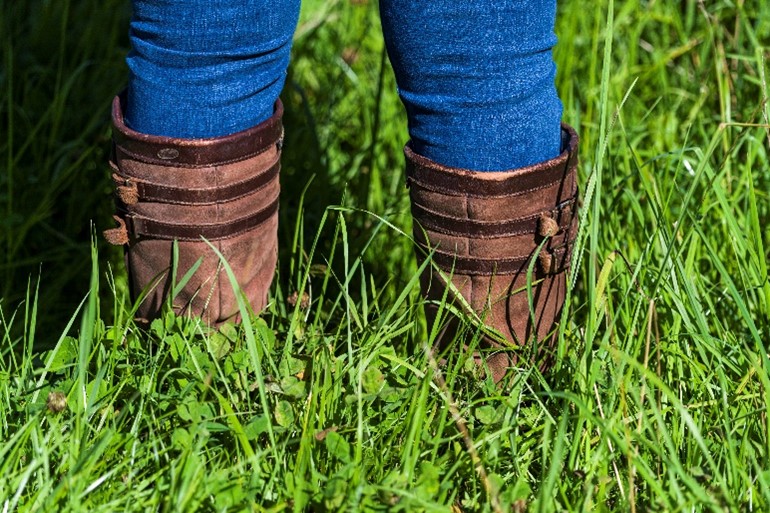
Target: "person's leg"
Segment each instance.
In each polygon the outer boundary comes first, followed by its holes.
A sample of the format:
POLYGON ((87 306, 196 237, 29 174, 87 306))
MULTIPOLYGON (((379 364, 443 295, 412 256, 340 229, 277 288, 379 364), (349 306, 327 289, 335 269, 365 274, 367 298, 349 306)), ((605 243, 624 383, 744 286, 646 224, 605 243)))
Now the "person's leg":
MULTIPOLYGON (((553 331, 565 298, 567 268, 576 231, 576 165, 577 133, 560 123, 562 108, 554 87, 555 67, 552 58, 555 0, 490 0, 456 1, 380 0, 383 28, 400 95, 408 115, 410 140, 405 151, 415 237, 421 259, 432 253, 433 264, 423 276, 423 292, 430 300, 425 306, 429 324, 436 318, 438 306, 451 279, 449 298, 459 307, 467 305, 500 335, 484 337, 486 348, 494 351, 485 359, 495 380, 500 380, 521 355, 511 352, 501 340, 526 348, 541 362, 550 355, 536 348, 553 342, 553 331)), ((454 337, 453 320, 440 334, 438 344, 445 347, 454 337)))
POLYGON ((556 41, 553 29, 556 6, 556 0, 477 0, 461 2, 448 0, 426 2, 418 0, 381 0, 380 5, 383 29, 390 59, 395 72, 400 96, 407 110, 412 150, 443 165, 483 171, 511 169, 540 162, 556 156, 560 150, 560 123, 562 108, 554 86, 555 69, 551 49, 556 41))
POLYGON ((130 70, 124 119, 128 127, 145 134, 183 138, 219 137, 252 127, 273 115, 273 107, 284 85, 293 35, 299 15, 300 0, 132 0, 133 14, 130 26, 131 51, 126 61, 130 70))
POLYGON ((280 155, 283 135, 279 94, 284 83, 292 36, 299 15, 299 0, 133 0, 134 14, 130 31, 132 50, 128 58, 130 73, 128 90, 113 102, 113 149, 111 163, 116 191, 118 228, 104 232, 112 244, 124 245, 132 299, 137 300, 146 294, 137 310, 137 318, 146 322, 156 317, 169 298, 175 311, 201 316, 211 326, 239 318, 239 301, 211 244, 225 257, 250 305, 256 312, 264 308, 276 265, 280 155), (183 286, 176 285, 190 270, 194 270, 183 286), (170 272, 176 260, 176 277, 170 272))

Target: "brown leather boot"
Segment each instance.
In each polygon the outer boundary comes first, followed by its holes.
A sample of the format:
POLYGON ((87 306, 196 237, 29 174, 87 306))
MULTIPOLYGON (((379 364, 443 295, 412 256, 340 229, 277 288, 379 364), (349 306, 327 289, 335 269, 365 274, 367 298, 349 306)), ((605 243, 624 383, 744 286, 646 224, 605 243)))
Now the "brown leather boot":
MULTIPOLYGON (((485 335, 480 348, 494 380, 499 382, 523 354, 530 354, 544 369, 552 357, 555 328, 565 299, 567 272, 577 228, 577 186, 576 173, 578 136, 570 126, 562 125, 563 151, 557 158, 532 166, 501 172, 479 172, 442 166, 414 153, 408 145, 405 149, 415 237, 418 246, 418 258, 421 262, 432 252, 432 264, 422 276, 422 290, 428 300, 425 307, 429 325, 433 323, 450 279, 453 286, 447 293, 448 302, 461 309, 469 310, 502 336, 485 335), (527 274, 531 263, 531 301, 528 297, 527 274)), ((455 338, 457 321, 451 318, 437 341, 439 348, 444 347, 455 338)))
POLYGON ((239 312, 237 300, 220 260, 204 239, 209 241, 225 256, 254 312, 265 306, 276 265, 280 156, 283 135, 281 103, 277 101, 273 117, 255 127, 229 136, 207 139, 181 139, 143 135, 132 130, 124 124, 120 97, 112 102, 113 148, 111 163, 116 192, 118 227, 104 232, 109 243, 126 246, 125 256, 132 298, 136 300, 143 291, 148 291, 137 312, 137 321, 146 322, 156 317, 172 288, 200 260, 199 266, 191 278, 174 297, 172 305, 176 313, 200 316, 208 324, 215 326, 229 320, 237 320, 239 312), (178 241, 178 264, 175 278, 171 274, 173 240, 178 241))

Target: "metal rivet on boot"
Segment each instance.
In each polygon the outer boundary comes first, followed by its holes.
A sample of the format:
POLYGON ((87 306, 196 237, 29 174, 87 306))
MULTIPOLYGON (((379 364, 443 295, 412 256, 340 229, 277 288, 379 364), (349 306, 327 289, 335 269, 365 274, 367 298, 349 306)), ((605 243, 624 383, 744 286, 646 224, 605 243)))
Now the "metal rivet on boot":
POLYGON ((116 192, 119 199, 124 205, 129 206, 134 205, 139 202, 139 194, 137 185, 130 180, 114 172, 111 176, 116 187, 116 192))
POLYGON ((163 148, 157 152, 157 157, 163 160, 173 160, 179 157, 179 150, 172 148, 163 148))

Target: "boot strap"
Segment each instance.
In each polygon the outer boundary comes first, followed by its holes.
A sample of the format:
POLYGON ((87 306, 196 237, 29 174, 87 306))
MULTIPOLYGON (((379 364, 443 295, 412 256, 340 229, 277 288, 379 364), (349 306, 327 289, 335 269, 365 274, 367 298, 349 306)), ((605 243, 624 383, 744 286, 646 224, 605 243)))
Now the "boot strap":
MULTIPOLYGON (((481 276, 504 275, 514 275, 527 271, 528 264, 534 255, 523 255, 518 257, 497 259, 482 259, 477 257, 461 256, 437 250, 432 252, 432 261, 442 270, 448 273, 481 276)), ((554 275, 565 271, 568 267, 571 257, 571 243, 552 248, 544 247, 537 256, 538 264, 535 268, 536 277, 544 275, 554 275)), ((419 242, 419 246, 428 254, 432 249, 419 242)))
POLYGON ((239 234, 256 228, 265 222, 278 212, 279 200, 277 196, 268 206, 248 216, 224 223, 216 224, 201 224, 197 225, 168 223, 140 216, 124 211, 114 217, 119 227, 104 231, 105 237, 109 243, 116 245, 126 244, 130 241, 142 238, 166 240, 199 241, 204 238, 210 241, 221 240, 233 237, 239 234))
POLYGON ((517 219, 493 222, 447 216, 433 211, 417 203, 412 203, 412 214, 415 221, 425 229, 449 235, 481 239, 496 238, 521 235, 531 233, 536 233, 542 236, 553 236, 569 228, 576 212, 577 194, 548 211, 517 219))
POLYGON ((204 205, 229 202, 253 194, 277 178, 280 171, 280 162, 276 161, 272 166, 265 171, 242 181, 223 186, 203 189, 186 189, 163 185, 141 180, 120 174, 116 166, 112 162, 113 172, 113 180, 116 186, 117 196, 124 205, 130 206, 142 201, 184 205, 204 205))

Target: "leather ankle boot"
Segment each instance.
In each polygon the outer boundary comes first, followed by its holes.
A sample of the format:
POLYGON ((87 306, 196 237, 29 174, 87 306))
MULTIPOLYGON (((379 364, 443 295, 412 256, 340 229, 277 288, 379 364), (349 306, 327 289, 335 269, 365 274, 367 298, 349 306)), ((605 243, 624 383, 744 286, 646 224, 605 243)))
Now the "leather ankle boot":
POLYGON ((172 298, 172 307, 179 314, 199 316, 212 327, 239 318, 238 303, 230 282, 217 255, 205 241, 210 242, 220 251, 231 267, 255 313, 264 308, 276 266, 280 155, 283 135, 281 102, 277 102, 273 116, 256 127, 229 136, 207 139, 182 139, 143 135, 132 130, 124 124, 121 101, 118 96, 112 106, 113 149, 110 161, 115 185, 118 227, 104 232, 109 243, 124 245, 131 295, 134 302, 144 291, 147 295, 137 309, 137 321, 144 324, 156 317, 173 289, 193 266, 199 265, 190 279, 172 298), (176 276, 171 276, 174 240, 178 245, 176 276))
MULTIPOLYGON (((501 172, 479 172, 442 166, 413 152, 407 144, 405 151, 415 237, 420 262, 430 255, 433 262, 422 275, 422 290, 427 300, 425 308, 429 326, 433 324, 441 301, 446 295, 448 303, 477 317, 494 332, 484 335, 476 357, 479 362, 484 358, 494 381, 499 382, 511 367, 524 356, 534 359, 541 369, 547 368, 552 357, 555 330, 565 298, 568 266, 577 229, 577 184, 576 175, 578 136, 570 126, 562 125, 562 153, 554 159, 532 166, 501 172), (528 288, 528 272, 531 267, 530 284, 528 288)), ((451 317, 437 340, 438 349, 444 349, 456 336, 457 320, 451 317)))

